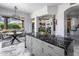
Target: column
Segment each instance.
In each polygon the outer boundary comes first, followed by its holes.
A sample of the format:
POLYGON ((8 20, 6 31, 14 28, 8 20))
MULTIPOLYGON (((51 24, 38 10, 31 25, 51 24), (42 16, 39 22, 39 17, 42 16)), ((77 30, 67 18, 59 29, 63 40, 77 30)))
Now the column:
POLYGON ((27 33, 32 33, 32 22, 30 16, 28 15, 29 16, 25 16, 24 23, 24 29, 26 32, 27 33))
POLYGON ((24 20, 22 20, 22 28, 24 28, 24 20))
POLYGON ((5 17, 4 20, 4 29, 8 29, 8 18, 5 17))
POLYGON ((35 37, 37 35, 39 27, 39 17, 35 17, 35 22, 34 27, 34 31, 35 37))
POLYGON ((53 15, 52 21, 52 25, 51 29, 52 33, 50 34, 55 35, 56 27, 57 21, 55 17, 55 15, 53 15))

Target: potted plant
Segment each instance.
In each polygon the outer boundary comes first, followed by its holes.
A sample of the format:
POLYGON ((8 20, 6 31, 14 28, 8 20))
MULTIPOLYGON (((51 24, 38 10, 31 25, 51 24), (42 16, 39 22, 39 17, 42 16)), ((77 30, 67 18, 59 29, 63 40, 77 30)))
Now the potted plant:
POLYGON ((39 29, 40 36, 41 35, 46 35, 47 31, 46 33, 45 27, 44 29, 43 27, 39 29))

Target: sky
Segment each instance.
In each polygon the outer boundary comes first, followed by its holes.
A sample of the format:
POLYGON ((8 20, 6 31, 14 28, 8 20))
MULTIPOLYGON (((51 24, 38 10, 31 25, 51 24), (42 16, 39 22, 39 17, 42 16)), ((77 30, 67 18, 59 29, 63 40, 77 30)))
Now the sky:
MULTIPOLYGON (((20 22, 21 23, 21 21, 15 19, 9 18, 9 20, 8 20, 9 23, 11 22, 12 24, 13 22, 19 23, 20 22), (12 21, 14 21, 12 22, 12 21)), ((4 22, 4 18, 3 18, 0 16, 0 22, 4 22)))
POLYGON ((4 22, 4 20, 0 15, 0 22, 4 22))

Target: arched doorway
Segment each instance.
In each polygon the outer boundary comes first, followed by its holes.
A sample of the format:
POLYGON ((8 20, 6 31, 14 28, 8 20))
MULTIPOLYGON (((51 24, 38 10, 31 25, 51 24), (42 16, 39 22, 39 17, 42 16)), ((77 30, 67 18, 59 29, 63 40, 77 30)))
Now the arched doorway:
POLYGON ((64 13, 65 25, 65 35, 68 36, 72 35, 70 36, 75 35, 79 35, 79 5, 78 5, 71 7, 67 9, 66 10, 64 13))
MULTIPOLYGON (((64 26, 65 30, 65 34, 67 37, 71 37, 73 39, 68 48, 68 50, 72 50, 73 52, 73 55, 77 55, 78 57, 79 55, 77 47, 79 47, 79 5, 74 5, 76 6, 72 6, 68 8, 64 11, 64 17, 65 23, 64 21, 65 27, 64 26)), ((72 55, 71 53, 67 53, 70 55, 72 55)))

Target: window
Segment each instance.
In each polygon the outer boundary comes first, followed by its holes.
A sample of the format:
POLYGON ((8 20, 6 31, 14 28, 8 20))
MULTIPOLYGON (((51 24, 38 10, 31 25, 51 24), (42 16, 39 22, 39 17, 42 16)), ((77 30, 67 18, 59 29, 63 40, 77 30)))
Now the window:
POLYGON ((4 29, 4 19, 1 15, 0 18, 0 30, 4 29))
POLYGON ((12 18, 9 18, 8 21, 8 29, 22 29, 23 27, 23 22, 20 20, 12 18))
POLYGON ((24 27, 24 20, 22 20, 11 18, 4 17, 0 16, 0 30, 7 29, 23 29, 24 27))

